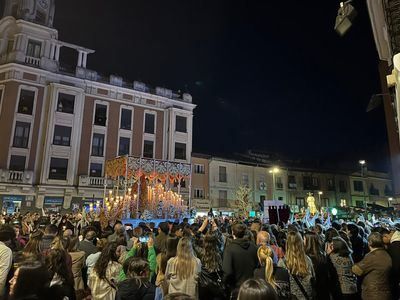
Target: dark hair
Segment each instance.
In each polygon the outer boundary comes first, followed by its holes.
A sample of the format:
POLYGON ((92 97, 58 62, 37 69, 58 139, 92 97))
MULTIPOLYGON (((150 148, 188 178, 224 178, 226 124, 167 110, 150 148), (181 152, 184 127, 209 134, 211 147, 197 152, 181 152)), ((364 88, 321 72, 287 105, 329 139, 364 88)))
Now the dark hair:
POLYGON ((325 235, 325 242, 331 243, 334 237, 338 237, 339 235, 338 231, 334 228, 330 228, 326 230, 325 235))
POLYGON ((149 271, 149 264, 146 259, 136 257, 132 257, 134 258, 130 259, 126 269, 126 276, 129 278, 134 278, 141 277, 146 278, 147 274, 144 273, 149 271))
POLYGON ((318 235, 314 232, 309 231, 305 233, 305 251, 307 255, 311 258, 315 260, 319 263, 324 263, 325 259, 323 252, 321 251, 321 247, 318 235))
POLYGON ((43 264, 38 261, 26 261, 20 265, 18 269, 18 275, 14 286, 13 291, 12 299, 24 299, 28 297, 28 296, 32 297, 33 296, 39 299, 43 299, 47 288, 49 285, 49 276, 47 268, 43 264))
POLYGON ((78 237, 74 237, 74 236, 70 238, 69 239, 68 252, 76 252, 78 247, 79 240, 78 237))
POLYGON ((248 279, 241 285, 238 296, 237 300, 262 300, 266 299, 271 300, 278 300, 278 296, 274 288, 270 284, 263 280, 259 279, 248 279))
POLYGON ((159 226, 159 228, 163 233, 168 234, 169 232, 169 226, 167 222, 160 222, 158 228, 159 226))
POLYGON ((7 224, 4 224, 0 225, 0 241, 3 242, 12 241, 16 238, 16 234, 14 229, 11 225, 7 224))
POLYGON ((232 226, 232 231, 233 235, 237 238, 243 238, 246 232, 247 228, 245 224, 241 223, 237 223, 232 226))
POLYGON ((107 265, 108 267, 109 262, 114 261, 114 262, 118 261, 118 258, 116 252, 118 246, 116 242, 112 242, 106 245, 106 246, 101 253, 99 258, 96 263, 94 267, 94 269, 100 279, 104 279, 106 275, 107 265))
POLYGON ((352 251, 347 243, 343 238, 339 237, 334 237, 332 238, 333 248, 333 253, 335 253, 342 257, 349 257, 352 252, 352 251))
POLYGON ((36 231, 35 231, 31 234, 28 242, 26 245, 23 250, 23 254, 27 256, 33 255, 33 258, 40 259, 41 255, 40 247, 41 239, 42 241, 43 232, 39 230, 38 230, 36 231))
POLYGON ((46 226, 45 229, 44 233, 47 235, 57 235, 58 233, 58 229, 56 225, 50 224, 46 226))
POLYGON ((205 235, 204 240, 204 251, 202 257, 202 263, 205 268, 206 268, 208 272, 212 273, 221 270, 222 264, 222 259, 220 254, 218 250, 217 237, 213 234, 209 234, 209 233, 205 235))
POLYGON ((182 293, 169 293, 171 294, 167 294, 163 299, 164 300, 195 300, 195 298, 189 295, 182 293))
POLYGON ((368 245, 372 248, 383 248, 384 246, 383 239, 381 234, 377 232, 374 232, 370 234, 368 238, 368 245))
POLYGON ((360 231, 359 226, 353 223, 349 223, 347 226, 347 228, 350 233, 352 237, 354 237, 358 236, 360 231))
POLYGON ((85 235, 85 239, 89 241, 93 241, 96 236, 96 232, 93 230, 89 230, 85 235))
POLYGON ((161 259, 160 267, 162 272, 165 273, 166 269, 166 266, 169 259, 176 256, 178 241, 179 243, 179 238, 175 236, 173 237, 169 236, 166 241, 166 250, 165 254, 162 254, 161 259))
POLYGON ((339 235, 348 245, 351 250, 352 248, 352 244, 349 237, 348 236, 342 229, 340 232, 339 230, 339 235))
POLYGON ((64 283, 65 283, 72 286, 74 285, 73 280, 73 279, 68 271, 68 268, 66 260, 67 253, 65 250, 57 249, 51 249, 46 257, 46 265, 48 269, 52 274, 52 275, 57 274, 60 276, 64 283))

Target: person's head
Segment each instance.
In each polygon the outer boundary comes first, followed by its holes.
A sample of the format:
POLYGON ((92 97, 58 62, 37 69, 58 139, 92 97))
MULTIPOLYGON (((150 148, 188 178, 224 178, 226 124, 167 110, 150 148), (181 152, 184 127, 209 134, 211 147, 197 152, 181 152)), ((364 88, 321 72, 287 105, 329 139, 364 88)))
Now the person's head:
POLYGON ((385 245, 389 245, 392 237, 395 231, 393 230, 391 231, 387 229, 383 228, 380 233, 382 234, 382 238, 385 245))
POLYGON ((68 237, 64 237, 56 236, 53 240, 51 244, 51 248, 54 249, 68 250, 70 242, 70 238, 68 237))
POLYGON ((339 237, 334 237, 332 240, 332 253, 335 253, 342 257, 348 257, 351 255, 352 251, 348 244, 343 238, 339 237))
POLYGON ((159 230, 159 234, 161 232, 167 235, 169 232, 169 226, 168 222, 160 222, 158 228, 159 230))
POLYGON ((240 239, 244 237, 247 229, 246 225, 242 223, 237 223, 232 226, 232 233, 234 238, 237 239, 239 238, 240 239))
POLYGON ((268 245, 270 242, 270 234, 266 231, 259 231, 257 235, 257 245, 268 245))
POLYGON ((308 273, 307 261, 304 246, 303 240, 299 232, 290 231, 287 235, 286 248, 286 264, 290 273, 295 275, 302 276, 306 276, 308 273))
POLYGON ((331 243, 333 238, 339 236, 339 235, 338 231, 334 228, 330 228, 326 230, 325 235, 325 242, 327 243, 331 243))
POLYGON ((273 300, 278 300, 278 296, 274 288, 268 283, 263 280, 257 279, 247 279, 241 286, 239 291, 237 300, 266 300, 264 299, 273 300))
POLYGON ((114 226, 114 233, 118 235, 123 234, 124 234, 125 231, 124 228, 123 224, 119 223, 116 223, 114 226))
POLYGON ((89 241, 93 241, 94 240, 96 236, 96 232, 92 230, 90 230, 86 233, 85 238, 85 239, 89 241))
POLYGON ((315 232, 318 234, 323 234, 323 228, 321 224, 316 224, 314 228, 315 232))
POLYGON ((27 261, 23 263, 15 270, 14 275, 9 282, 10 286, 10 290, 9 294, 11 299, 23 299, 29 296, 34 296, 41 300, 43 295, 44 296, 46 289, 49 285, 49 276, 48 272, 46 268, 43 264, 38 261, 27 261))
POLYGON ((260 264, 263 267, 265 267, 265 279, 266 281, 274 286, 276 285, 275 280, 273 274, 274 270, 273 263, 273 259, 274 255, 272 249, 264 244, 258 249, 257 253, 260 264))
POLYGON ((68 268, 66 260, 67 256, 66 251, 61 249, 51 249, 46 257, 46 265, 48 269, 52 274, 52 275, 57 274, 58 274, 65 283, 72 284, 73 280, 68 272, 68 268))
POLYGON ((222 260, 220 255, 218 251, 217 237, 213 234, 207 233, 204 238, 204 250, 203 263, 205 268, 210 272, 216 272, 221 269, 222 264, 222 260))
POLYGON ((185 279, 189 278, 192 274, 193 273, 196 262, 196 260, 193 251, 191 240, 187 238, 181 238, 178 243, 177 249, 176 264, 176 271, 177 277, 181 279, 185 279))
POLYGON ((318 235, 314 232, 309 231, 305 233, 304 238, 305 252, 308 256, 313 257, 318 260, 322 260, 323 256, 321 246, 318 235))
POLYGON ((68 252, 76 252, 78 249, 79 240, 78 237, 71 237, 70 240, 68 248, 68 252))
POLYGON ((50 224, 45 227, 45 231, 44 234, 47 235, 52 236, 56 236, 58 233, 58 229, 56 225, 50 224))
POLYGON ((118 245, 114 242, 108 243, 101 253, 99 258, 96 263, 94 267, 94 270, 97 274, 100 279, 104 279, 106 274, 107 267, 110 261, 111 262, 116 262, 118 261, 117 250, 118 245))
POLYGON ((38 230, 36 231, 35 231, 31 234, 28 242, 24 248, 23 251, 24 255, 28 256, 39 257, 41 253, 40 249, 40 245, 43 234, 43 232, 39 230, 38 230))
POLYGON ((254 221, 251 225, 250 230, 253 231, 254 231, 258 233, 260 231, 261 227, 261 225, 259 221, 254 221))
POLYGON ((16 237, 16 234, 14 229, 11 225, 7 224, 3 224, 1 225, 0 226, 0 241, 3 242, 9 242, 13 241, 16 237))
POLYGON ((73 233, 71 229, 67 229, 63 232, 63 236, 66 237, 70 237, 74 234, 73 233))
POLYGON ((146 259, 135 257, 130 257, 124 264, 124 270, 127 277, 128 278, 148 278, 149 274, 149 264, 146 259))
POLYGON ((371 250, 373 249, 382 248, 384 247, 383 239, 381 234, 377 232, 374 232, 370 234, 368 238, 368 245, 371 250))
POLYGON ((353 223, 349 223, 348 225, 347 223, 347 234, 348 234, 350 238, 354 238, 358 236, 360 231, 359 226, 353 223))
POLYGON ((162 299, 167 300, 195 300, 195 298, 189 295, 182 293, 169 293, 162 299))

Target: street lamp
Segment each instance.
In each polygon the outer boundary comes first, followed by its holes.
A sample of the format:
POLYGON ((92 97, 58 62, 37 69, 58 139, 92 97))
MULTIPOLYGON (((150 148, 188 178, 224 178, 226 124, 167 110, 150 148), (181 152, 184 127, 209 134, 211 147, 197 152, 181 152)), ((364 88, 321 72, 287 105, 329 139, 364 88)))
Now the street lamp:
POLYGON ((341 2, 340 5, 336 19, 334 28, 337 33, 341 36, 344 36, 352 26, 352 22, 357 15, 357 12, 354 7, 349 3, 353 2, 350 0, 345 2, 341 2))
MULTIPOLYGON (((280 171, 278 167, 275 167, 270 170, 269 171, 270 174, 272 174, 273 183, 272 194, 273 200, 277 200, 275 198, 275 174, 279 173, 280 171)), ((276 210, 278 222, 279 224, 280 220, 278 205, 276 206, 276 210)))
POLYGON ((388 200, 388 207, 390 207, 392 200, 393 202, 393 197, 389 197, 388 200))
POLYGON ((366 185, 364 188, 364 169, 366 165, 366 161, 364 160, 359 160, 360 168, 361 166, 361 171, 360 173, 362 178, 363 194, 364 204, 366 220, 368 218, 367 207, 367 202, 366 198, 365 191, 367 187, 366 185))
POLYGON ((320 209, 322 207, 321 202, 321 195, 323 195, 323 192, 322 191, 318 191, 319 203, 320 209))

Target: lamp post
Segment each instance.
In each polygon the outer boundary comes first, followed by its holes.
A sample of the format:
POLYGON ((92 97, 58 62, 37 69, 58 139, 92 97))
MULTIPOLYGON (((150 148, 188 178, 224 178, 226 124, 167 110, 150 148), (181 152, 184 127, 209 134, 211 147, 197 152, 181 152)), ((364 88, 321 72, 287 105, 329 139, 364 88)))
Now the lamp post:
POLYGON ((359 163, 361 168, 361 172, 360 172, 362 180, 363 192, 364 206, 365 210, 365 214, 366 220, 368 219, 367 206, 367 202, 366 197, 365 190, 367 187, 366 185, 364 188, 364 169, 366 165, 366 161, 364 160, 359 160, 359 163))
POLYGON ((321 202, 321 195, 323 195, 323 192, 322 191, 318 191, 319 204, 320 208, 322 207, 321 202))
MULTIPOLYGON (((273 186, 272 191, 272 196, 273 200, 277 200, 275 198, 275 174, 276 174, 280 172, 279 168, 275 167, 270 170, 269 171, 270 174, 272 174, 273 183, 272 181, 273 186)), ((278 211, 278 206, 277 204, 276 209, 278 222, 280 221, 279 210, 278 211)))
POLYGON ((393 197, 389 197, 388 200, 388 207, 390 207, 392 200, 393 202, 393 197))

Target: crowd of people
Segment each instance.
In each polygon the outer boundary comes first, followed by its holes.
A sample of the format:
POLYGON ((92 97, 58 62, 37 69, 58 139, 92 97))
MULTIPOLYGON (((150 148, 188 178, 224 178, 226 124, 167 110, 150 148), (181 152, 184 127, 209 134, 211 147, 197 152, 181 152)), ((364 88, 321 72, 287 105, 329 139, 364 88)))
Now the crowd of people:
POLYGON ((335 221, 327 227, 317 217, 313 226, 301 221, 294 221, 288 224, 264 224, 257 219, 211 217, 197 218, 190 225, 188 219, 172 222, 162 222, 158 224, 141 222, 137 227, 119 222, 102 227, 98 220, 85 225, 73 215, 55 215, 44 217, 38 214, 29 213, 3 218, 0 227, 0 299, 22 300, 49 299, 71 300, 75 299, 114 300, 142 299, 147 300, 175 299, 184 300, 196 299, 213 300, 303 299, 307 300, 328 299, 349 299, 382 300, 399 299, 400 263, 400 226, 396 224, 335 221))

